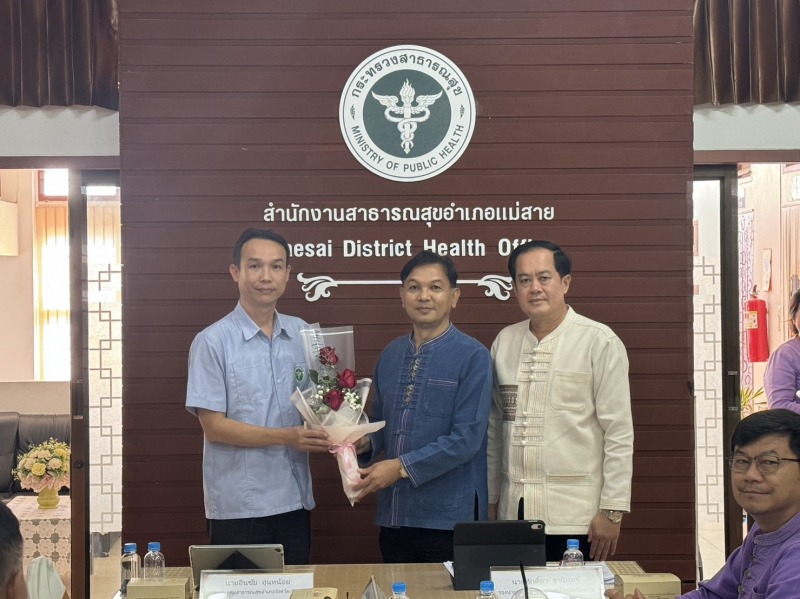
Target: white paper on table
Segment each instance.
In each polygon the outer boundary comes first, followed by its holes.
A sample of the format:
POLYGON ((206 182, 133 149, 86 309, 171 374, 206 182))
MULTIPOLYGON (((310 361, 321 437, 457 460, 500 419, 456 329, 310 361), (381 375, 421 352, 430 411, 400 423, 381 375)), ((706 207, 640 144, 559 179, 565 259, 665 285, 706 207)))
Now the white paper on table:
POLYGON ((386 595, 382 588, 378 584, 374 575, 370 575, 370 580, 364 590, 361 596, 361 599, 386 599, 386 595))
MULTIPOLYGON (((579 598, 584 599, 605 599, 604 594, 605 588, 603 580, 603 573, 601 565, 596 562, 587 562, 582 566, 558 567, 524 567, 525 575, 528 587, 538 589, 546 594, 549 599, 579 598)), ((523 588, 522 578, 519 568, 513 567, 490 567, 490 578, 494 582, 496 595, 501 599, 511 599, 516 592, 523 588)))

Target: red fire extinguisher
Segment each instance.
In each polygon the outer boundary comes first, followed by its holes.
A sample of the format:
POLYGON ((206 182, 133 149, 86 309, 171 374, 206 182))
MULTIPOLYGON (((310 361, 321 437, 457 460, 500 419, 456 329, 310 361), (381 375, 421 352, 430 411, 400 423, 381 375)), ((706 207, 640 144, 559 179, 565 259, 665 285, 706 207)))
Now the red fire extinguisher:
POLYGON ((767 309, 765 301, 757 297, 757 291, 755 285, 745 305, 746 315, 745 324, 747 343, 748 356, 750 362, 764 362, 768 360, 769 352, 767 330, 767 320, 766 315, 767 309))

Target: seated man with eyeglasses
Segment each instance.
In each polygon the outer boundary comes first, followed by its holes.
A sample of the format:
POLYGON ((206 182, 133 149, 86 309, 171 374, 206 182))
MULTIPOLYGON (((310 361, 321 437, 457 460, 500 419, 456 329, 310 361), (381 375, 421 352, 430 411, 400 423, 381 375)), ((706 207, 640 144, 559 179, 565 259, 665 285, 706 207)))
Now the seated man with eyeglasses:
MULTIPOLYGON (((732 471, 732 487, 735 500, 755 521, 742 546, 735 550, 717 575, 709 581, 701 582, 698 589, 682 595, 681 599, 724 599, 787 598, 800 596, 800 414, 784 409, 777 409, 755 413, 741 420, 734 431, 731 442, 732 455, 726 459, 732 471)), ((612 599, 621 598, 619 591, 608 591, 606 595, 612 599)), ((636 588, 634 595, 625 598, 644 599, 644 595, 636 588)))

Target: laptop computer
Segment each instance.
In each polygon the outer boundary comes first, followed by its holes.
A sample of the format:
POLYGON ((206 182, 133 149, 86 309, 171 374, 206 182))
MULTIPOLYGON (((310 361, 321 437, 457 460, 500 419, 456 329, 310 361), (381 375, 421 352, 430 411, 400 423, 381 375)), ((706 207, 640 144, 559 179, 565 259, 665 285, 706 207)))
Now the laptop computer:
POLYGON ((545 523, 540 520, 509 520, 507 521, 480 521, 455 523, 453 539, 454 569, 453 585, 455 590, 478 590, 481 581, 490 579, 490 568, 494 566, 519 566, 520 562, 525 566, 546 566, 545 537, 545 523))
POLYGON ((200 575, 203 570, 264 570, 281 573, 284 568, 284 550, 281 544, 254 544, 250 545, 193 545, 189 547, 189 554, 195 590, 199 589, 200 575))

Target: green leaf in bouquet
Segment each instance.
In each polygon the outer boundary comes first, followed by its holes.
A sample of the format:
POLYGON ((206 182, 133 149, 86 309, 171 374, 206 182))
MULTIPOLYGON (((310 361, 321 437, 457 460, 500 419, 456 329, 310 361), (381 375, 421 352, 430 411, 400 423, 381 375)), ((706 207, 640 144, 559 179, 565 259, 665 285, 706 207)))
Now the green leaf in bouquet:
POLYGON ((319 385, 319 375, 317 371, 312 369, 313 370, 309 370, 309 376, 311 380, 315 385, 319 385))

